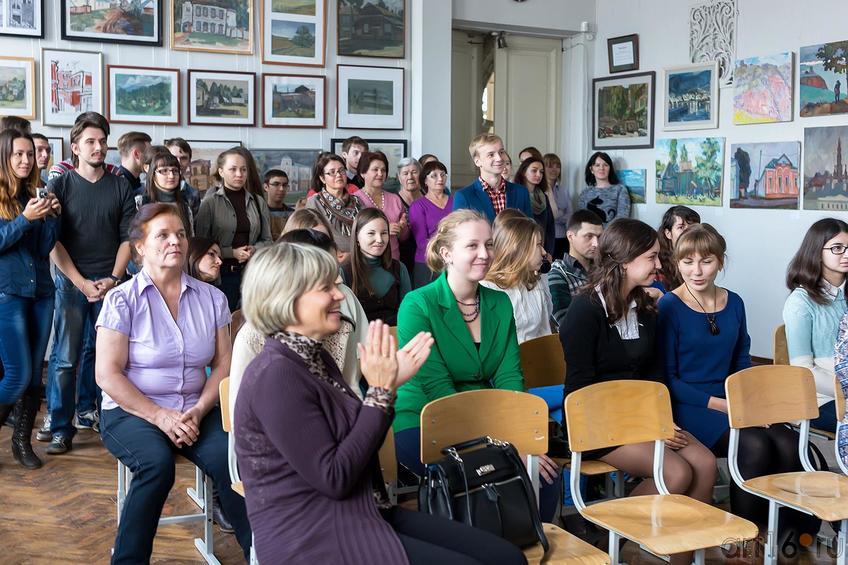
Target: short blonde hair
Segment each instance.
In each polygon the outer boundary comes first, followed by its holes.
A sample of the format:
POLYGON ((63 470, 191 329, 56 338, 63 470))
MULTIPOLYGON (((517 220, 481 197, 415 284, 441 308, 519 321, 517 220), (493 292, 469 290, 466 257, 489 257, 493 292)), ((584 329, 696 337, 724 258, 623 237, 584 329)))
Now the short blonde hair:
POLYGON ((503 141, 501 137, 495 134, 488 133, 484 133, 478 135, 472 139, 469 145, 469 153, 473 161, 477 154, 478 151, 481 146, 500 142, 503 146, 503 141))
POLYGON ((696 254, 705 257, 712 255, 718 260, 719 268, 723 268, 726 254, 726 242, 723 236, 711 225, 707 223, 691 225, 678 239, 674 248, 674 257, 675 263, 696 254))
POLYGON ((279 243, 259 250, 249 261, 245 270, 242 285, 242 311, 246 320, 252 324, 262 335, 271 335, 299 322, 295 314, 295 303, 302 294, 323 284, 333 284, 338 276, 338 265, 336 259, 326 252, 314 246, 292 243, 279 243))
POLYGON ((438 224, 436 231, 431 237, 427 245, 426 252, 426 263, 429 269, 435 273, 440 273, 445 270, 446 266, 443 258, 440 252, 441 248, 451 248, 456 240, 456 228, 465 223, 476 221, 482 221, 488 224, 488 220, 480 213, 474 210, 468 209, 462 209, 453 212, 444 217, 438 224))
POLYGON ((533 289, 540 280, 540 273, 532 271, 529 267, 531 262, 539 257, 534 236, 543 239, 542 229, 534 220, 522 215, 522 217, 513 217, 495 222, 493 260, 485 279, 492 282, 502 289, 510 289, 523 285, 528 290, 533 289))

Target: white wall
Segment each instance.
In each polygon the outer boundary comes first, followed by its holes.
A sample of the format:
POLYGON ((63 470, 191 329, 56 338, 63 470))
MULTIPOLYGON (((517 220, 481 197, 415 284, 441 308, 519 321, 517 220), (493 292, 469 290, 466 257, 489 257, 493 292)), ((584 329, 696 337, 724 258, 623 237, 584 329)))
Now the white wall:
MULTIPOLYGON (((331 139, 359 135, 365 138, 410 139, 413 119, 410 101, 413 88, 420 88, 420 78, 413 79, 410 64, 414 51, 409 14, 414 11, 421 12, 420 7, 424 0, 407 0, 407 31, 405 59, 388 59, 336 56, 337 24, 336 0, 327 0, 326 58, 324 67, 287 66, 261 63, 261 29, 260 10, 261 0, 255 0, 254 35, 255 54, 250 56, 172 51, 169 46, 169 1, 161 2, 165 8, 162 47, 154 47, 61 40, 59 0, 46 0, 45 5, 45 40, 0 37, 0 52, 4 55, 36 58, 38 76, 40 72, 41 47, 46 47, 101 52, 104 60, 104 82, 106 64, 179 68, 182 72, 181 83, 182 124, 177 126, 114 124, 109 141, 113 144, 121 134, 130 131, 145 131, 156 141, 175 136, 198 140, 240 141, 249 148, 330 149, 331 139), (256 127, 187 126, 187 69, 243 71, 257 73, 257 84, 261 90, 261 73, 318 75, 327 77, 326 90, 326 107, 327 127, 323 129, 262 128, 261 95, 257 97, 256 127), (405 68, 405 117, 403 130, 361 130, 336 128, 336 63, 343 64, 405 68)), ((70 151, 67 139, 70 128, 44 127, 40 125, 42 92, 39 78, 38 92, 39 100, 38 119, 34 121, 34 130, 49 136, 66 138, 65 155, 70 151)), ((431 2, 447 2, 450 11, 449 0, 425 0, 431 2)))
POLYGON ((524 2, 517 2, 513 0, 453 0, 453 18, 456 26, 466 29, 479 25, 486 29, 496 25, 503 29, 518 31, 524 29, 533 33, 539 33, 547 29, 556 35, 564 31, 576 32, 580 30, 580 24, 584 21, 593 22, 595 18, 595 0, 531 0, 524 2))
MULTIPOLYGON (((788 0, 739 0, 737 58, 791 51, 796 52, 795 103, 795 120, 788 123, 737 126, 732 124, 732 88, 720 91, 720 125, 718 129, 676 133, 662 131, 662 68, 688 63, 688 2, 677 0, 597 0, 597 32, 592 63, 594 77, 608 76, 606 38, 638 32, 640 41, 640 71, 657 71, 657 86, 655 138, 710 136, 725 136, 724 207, 695 207, 704 221, 712 224, 727 238, 729 262, 721 284, 739 293, 746 303, 753 355, 772 358, 772 332, 780 322, 783 303, 788 292, 783 283, 787 265, 810 224, 828 214, 811 211, 755 210, 729 209, 730 158, 727 151, 732 143, 803 140, 804 127, 848 124, 848 116, 798 118, 797 57, 800 46, 845 39, 847 34, 844 24, 848 10, 843 0, 823 0, 815 5, 815 18, 808 4, 788 0)), ((635 216, 656 226, 667 206, 655 204, 654 151, 647 149, 610 152, 619 168, 646 168, 648 173, 647 204, 635 206, 635 216)), ((578 170, 569 170, 570 177, 576 179, 578 170)), ((591 139, 591 132, 586 128, 586 139, 591 139)))

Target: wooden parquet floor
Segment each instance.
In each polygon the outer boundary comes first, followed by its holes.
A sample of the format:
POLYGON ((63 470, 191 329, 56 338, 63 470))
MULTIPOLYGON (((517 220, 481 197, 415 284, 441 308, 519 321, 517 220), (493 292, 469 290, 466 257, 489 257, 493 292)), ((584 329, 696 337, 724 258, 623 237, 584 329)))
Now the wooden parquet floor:
MULTIPOLYGON (((97 434, 89 430, 79 431, 74 440, 74 449, 65 455, 50 456, 43 453, 47 443, 33 442, 35 450, 46 465, 37 471, 27 471, 15 462, 10 451, 11 428, 1 427, 0 432, 0 565, 99 564, 108 563, 116 531, 116 509, 117 473, 115 461, 102 444, 97 434)), ((193 538, 202 536, 202 524, 160 526, 155 541, 152 563, 187 564, 204 563, 194 547, 193 538)), ((194 485, 194 466, 184 463, 178 465, 176 482, 164 510, 164 515, 190 513, 198 509, 186 494, 186 488, 194 485)), ((215 554, 222 564, 244 563, 243 556, 234 536, 223 533, 215 526, 215 554)))

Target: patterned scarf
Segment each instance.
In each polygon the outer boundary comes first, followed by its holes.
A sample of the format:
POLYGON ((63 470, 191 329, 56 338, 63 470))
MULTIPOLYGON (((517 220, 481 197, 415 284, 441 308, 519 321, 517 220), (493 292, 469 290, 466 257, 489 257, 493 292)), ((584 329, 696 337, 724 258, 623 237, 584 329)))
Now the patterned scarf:
POLYGON ((547 205, 545 192, 541 185, 539 185, 532 190, 530 194, 532 211, 534 215, 539 215, 545 212, 547 205))
POLYGON ((327 191, 326 188, 322 188, 318 195, 317 201, 333 228, 341 232, 344 236, 349 237, 352 231, 352 224, 362 207, 359 199, 353 197, 346 192, 343 193, 341 198, 337 198, 327 191))
POLYGON ((272 337, 288 347, 300 357, 305 363, 308 369, 314 376, 344 393, 345 394, 350 394, 342 384, 330 377, 327 371, 326 365, 321 357, 321 352, 323 348, 322 342, 307 337, 296 333, 285 331, 281 331, 273 335, 272 337))
MULTIPOLYGON (((834 368, 838 383, 841 387, 843 394, 848 396, 848 314, 841 319, 835 346, 835 360, 834 368)), ((844 464, 848 465, 848 411, 843 416, 842 420, 837 422, 837 435, 836 439, 838 448, 838 452, 844 464)))

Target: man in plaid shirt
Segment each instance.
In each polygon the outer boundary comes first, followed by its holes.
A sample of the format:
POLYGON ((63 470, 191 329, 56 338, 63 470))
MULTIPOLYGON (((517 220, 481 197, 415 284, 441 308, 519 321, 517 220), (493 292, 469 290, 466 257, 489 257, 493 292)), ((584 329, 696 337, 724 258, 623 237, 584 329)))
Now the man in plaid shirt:
POLYGON ((580 287, 584 285, 588 277, 588 271, 597 253, 598 241, 603 231, 603 221, 594 212, 581 208, 573 213, 567 226, 567 238, 569 242, 569 251, 562 259, 554 261, 548 277, 548 282, 553 304, 553 316, 557 325, 561 325, 565 317, 573 296, 580 287))

